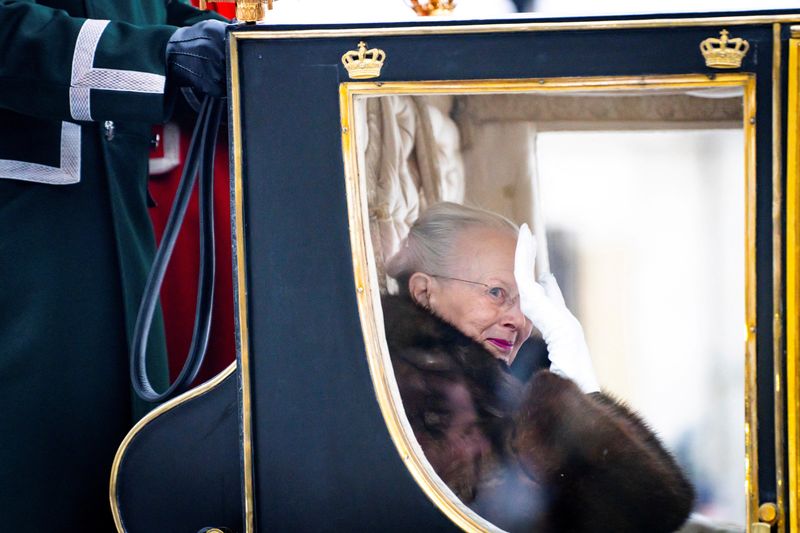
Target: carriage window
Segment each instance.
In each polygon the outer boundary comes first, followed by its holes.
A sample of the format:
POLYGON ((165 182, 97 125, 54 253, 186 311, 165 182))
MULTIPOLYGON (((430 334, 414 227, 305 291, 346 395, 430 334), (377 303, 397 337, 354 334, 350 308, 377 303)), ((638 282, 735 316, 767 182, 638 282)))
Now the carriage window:
POLYGON ((551 267, 564 281, 568 304, 583 324, 600 382, 643 414, 689 474, 697 490, 697 511, 721 520, 745 523, 744 466, 744 361, 741 331, 744 320, 744 255, 743 138, 740 130, 701 130, 637 132, 553 132, 538 135, 538 158, 551 252, 551 267))
POLYGON ((569 505, 602 506, 621 527, 648 523, 637 514, 652 513, 667 521, 686 515, 682 506, 689 500, 696 520, 745 527, 744 375, 745 355, 741 332, 745 317, 745 177, 742 88, 680 89, 533 92, 510 94, 390 94, 355 97, 356 163, 367 201, 372 265, 377 276, 392 367, 408 425, 431 468, 461 502, 503 530, 568 529, 589 518, 569 505), (535 237, 535 258, 519 263, 516 225, 527 224, 535 237), (661 509, 639 509, 641 492, 678 495, 650 505, 661 509), (533 294, 515 271, 523 262, 542 290, 533 294), (608 395, 595 394, 594 382, 608 395), (557 297, 552 277, 564 298, 557 297))

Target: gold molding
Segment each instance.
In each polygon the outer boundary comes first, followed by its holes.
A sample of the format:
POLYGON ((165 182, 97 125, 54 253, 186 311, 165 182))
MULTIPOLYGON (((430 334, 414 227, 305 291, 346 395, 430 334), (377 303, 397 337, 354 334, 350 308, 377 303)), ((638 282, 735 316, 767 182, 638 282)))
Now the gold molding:
POLYGON ((244 520, 245 532, 251 533, 255 532, 255 502, 253 472, 252 403, 249 346, 249 334, 247 309, 246 268, 244 234, 242 150, 240 84, 237 38, 232 34, 229 41, 231 90, 230 97, 231 113, 233 166, 232 215, 234 223, 233 242, 235 246, 235 282, 234 286, 236 307, 238 345, 240 352, 241 371, 240 375, 241 391, 242 462, 243 468, 244 520))
POLYGON ((121 533, 125 531, 122 522, 117 495, 117 481, 120 465, 129 445, 138 433, 153 420, 180 405, 196 398, 215 388, 227 378, 236 371, 237 366, 235 361, 210 380, 176 397, 153 410, 135 424, 122 441, 115 455, 111 470, 109 486, 109 500, 114 521, 117 531, 121 533))
MULTIPOLYGON (((782 251, 783 247, 782 222, 783 191, 782 180, 782 110, 781 93, 782 89, 781 70, 782 66, 781 25, 776 23, 773 27, 772 90, 772 216, 773 240, 772 244, 773 268, 773 368, 774 394, 774 433, 776 496, 776 510, 775 523, 778 533, 786 533, 786 520, 784 474, 785 445, 784 430, 784 380, 783 365, 784 339, 783 322, 784 318, 783 263, 782 251)), ((760 509, 771 504, 765 502, 760 509)))
POLYGON ((789 43, 787 122, 787 153, 786 174, 787 178, 786 203, 786 318, 787 396, 788 460, 789 474, 788 493, 791 506, 788 519, 789 531, 793 533, 800 533, 800 513, 797 506, 800 501, 800 243, 800 41, 800 33, 795 33, 796 28, 792 28, 792 38, 789 43))
POLYGON ((290 30, 265 29, 261 31, 233 31, 232 36, 237 39, 276 39, 361 37, 419 35, 468 34, 584 30, 609 30, 701 26, 733 26, 782 23, 800 23, 800 13, 788 15, 735 16, 725 17, 669 18, 638 20, 617 20, 545 22, 504 23, 500 24, 425 25, 390 27, 290 30))
POLYGON ((752 522, 758 511, 758 472, 755 363, 756 359, 756 328, 755 213, 756 173, 755 76, 747 73, 717 74, 713 79, 701 74, 666 76, 549 78, 545 79, 419 82, 353 82, 340 84, 342 146, 345 165, 348 207, 356 295, 370 370, 377 399, 391 437, 401 458, 425 494, 444 514, 465 531, 482 531, 487 529, 487 523, 455 498, 432 471, 407 425, 393 373, 387 370, 391 365, 383 329, 376 270, 369 253, 370 242, 365 187, 359 174, 356 159, 354 123, 354 97, 360 95, 397 94, 459 94, 567 91, 579 92, 602 91, 625 91, 633 89, 671 89, 705 87, 740 86, 744 89, 743 103, 744 107, 743 124, 745 143, 745 281, 745 322, 747 329, 745 348, 745 447, 748 523, 752 522))
POLYGON ((745 233, 745 322, 746 326, 745 345, 745 471, 747 514, 747 524, 753 524, 756 520, 759 503, 758 464, 757 374, 757 335, 756 290, 757 283, 755 262, 756 254, 756 117, 755 78, 752 78, 750 87, 745 90, 743 122, 745 137, 745 210, 746 214, 745 233))
POLYGON ((519 93, 558 92, 571 91, 576 93, 602 91, 626 91, 652 89, 689 89, 709 87, 743 87, 746 94, 751 81, 755 79, 754 74, 744 73, 708 75, 702 74, 626 76, 617 76, 510 79, 487 79, 471 81, 424 81, 402 82, 351 82, 343 83, 350 95, 423 94, 471 94, 503 92, 508 94, 519 93))

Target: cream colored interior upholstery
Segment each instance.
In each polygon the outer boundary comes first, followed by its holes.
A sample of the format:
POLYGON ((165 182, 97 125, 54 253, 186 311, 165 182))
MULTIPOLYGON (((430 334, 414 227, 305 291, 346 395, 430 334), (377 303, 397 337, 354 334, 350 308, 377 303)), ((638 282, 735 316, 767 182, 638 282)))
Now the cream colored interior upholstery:
POLYGON ((384 262, 395 253, 408 232, 410 226, 427 206, 440 201, 464 202, 464 167, 460 149, 460 138, 457 126, 450 116, 453 100, 452 96, 389 96, 367 99, 361 103, 360 125, 357 141, 360 148, 359 170, 366 178, 366 184, 371 234, 381 288, 393 292, 392 280, 387 280, 383 267, 384 262))
POLYGON ((395 95, 362 98, 356 101, 356 139, 360 175, 365 177, 372 243, 381 290, 394 292, 393 280, 387 279, 383 265, 399 248, 411 225, 427 206, 440 201, 464 202, 502 214, 517 223, 529 223, 538 240, 537 275, 549 272, 544 205, 537 177, 536 136, 541 131, 570 130, 700 129, 739 127, 742 119, 741 94, 707 90, 700 93, 649 93, 645 96, 640 90, 627 93, 588 93, 564 95, 549 93, 479 95, 427 95, 423 96, 395 95))

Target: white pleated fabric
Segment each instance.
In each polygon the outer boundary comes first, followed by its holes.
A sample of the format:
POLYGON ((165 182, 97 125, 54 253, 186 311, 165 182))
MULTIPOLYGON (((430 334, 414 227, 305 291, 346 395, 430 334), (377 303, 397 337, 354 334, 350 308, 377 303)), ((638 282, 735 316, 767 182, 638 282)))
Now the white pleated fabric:
POLYGON ((393 281, 386 277, 383 265, 398 249, 413 223, 427 206, 440 201, 464 202, 464 173, 458 128, 450 116, 453 100, 452 96, 387 96, 379 98, 372 98, 360 106, 361 112, 356 135, 359 148, 359 168, 366 181, 372 243, 382 291, 394 292, 393 281))

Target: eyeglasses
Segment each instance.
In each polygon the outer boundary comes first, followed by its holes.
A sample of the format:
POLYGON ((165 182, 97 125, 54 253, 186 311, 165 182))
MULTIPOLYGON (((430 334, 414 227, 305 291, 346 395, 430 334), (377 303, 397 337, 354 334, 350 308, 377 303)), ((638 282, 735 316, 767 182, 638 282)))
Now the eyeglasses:
POLYGON ((483 296, 494 305, 505 311, 514 306, 519 299, 519 293, 512 297, 510 291, 502 285, 489 285, 484 283, 457 278, 453 277, 434 274, 430 274, 431 277, 455 281, 483 287, 483 296))

